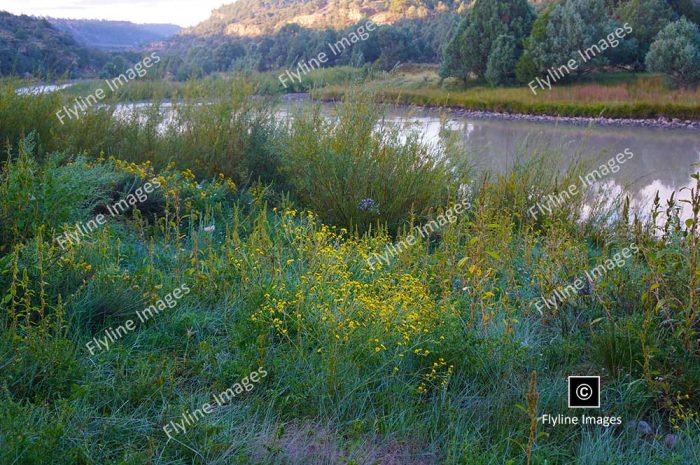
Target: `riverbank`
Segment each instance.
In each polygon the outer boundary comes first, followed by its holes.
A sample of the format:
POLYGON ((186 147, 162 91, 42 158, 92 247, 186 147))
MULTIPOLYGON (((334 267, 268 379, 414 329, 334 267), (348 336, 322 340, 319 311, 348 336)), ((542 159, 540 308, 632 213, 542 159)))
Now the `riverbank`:
MULTIPOLYGON (((529 114, 492 111, 473 110, 459 106, 429 105, 418 105, 410 103, 398 103, 391 99, 377 98, 379 102, 393 104, 398 107, 410 107, 420 109, 448 111, 451 116, 479 119, 491 119, 559 123, 572 124, 586 126, 593 125, 627 127, 640 127, 674 129, 700 129, 700 120, 684 120, 677 118, 623 118, 583 116, 566 116, 542 114, 529 114)), ((337 102, 342 100, 342 96, 329 96, 317 92, 311 97, 317 100, 328 102, 337 102)), ((307 95, 305 94, 290 94, 295 96, 289 100, 299 99, 298 95, 307 95)))
MULTIPOLYGON (((416 66, 389 73, 364 85, 380 102, 427 107, 447 108, 466 116, 539 121, 550 121, 591 124, 674 128, 700 128, 700 91, 696 89, 668 89, 661 76, 620 73, 617 77, 601 82, 594 82, 596 76, 591 76, 589 81, 557 86, 550 91, 535 94, 526 86, 499 88, 476 86, 465 88, 453 81, 441 81, 434 66, 416 66)), ((312 97, 325 101, 341 100, 348 92, 348 86, 331 85, 312 91, 312 97)))

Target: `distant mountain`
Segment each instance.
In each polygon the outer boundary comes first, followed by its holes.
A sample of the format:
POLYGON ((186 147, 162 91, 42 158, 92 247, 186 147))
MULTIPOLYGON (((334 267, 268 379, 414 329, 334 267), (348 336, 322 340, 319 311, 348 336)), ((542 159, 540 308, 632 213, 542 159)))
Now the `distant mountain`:
POLYGON ((50 23, 60 30, 72 34, 75 39, 83 45, 109 51, 133 49, 141 47, 149 43, 169 38, 179 32, 183 28, 173 24, 139 24, 123 21, 89 20, 50 18, 46 18, 50 23))
POLYGON ((74 77, 79 75, 94 74, 104 65, 106 58, 104 54, 89 49, 81 45, 68 33, 58 30, 46 20, 23 15, 18 16, 0 10, 0 76, 15 75, 54 76, 63 76, 74 77))

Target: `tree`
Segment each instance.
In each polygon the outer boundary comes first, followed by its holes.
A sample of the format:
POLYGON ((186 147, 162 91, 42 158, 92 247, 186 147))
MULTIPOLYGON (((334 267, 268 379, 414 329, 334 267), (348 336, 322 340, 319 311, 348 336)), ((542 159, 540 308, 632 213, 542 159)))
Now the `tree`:
POLYGON ((510 35, 502 35, 497 38, 490 54, 489 54, 485 76, 488 82, 493 85, 509 84, 513 82, 515 74, 515 69, 518 58, 518 45, 516 39, 510 35))
POLYGON ((213 55, 213 59, 216 69, 220 71, 227 71, 231 69, 234 62, 239 59, 245 56, 245 50, 241 44, 230 41, 226 41, 218 46, 214 51, 213 55))
POLYGON ((468 24, 468 15, 459 25, 454 36, 449 42, 445 50, 439 73, 441 78, 452 77, 457 77, 466 81, 469 76, 469 70, 466 65, 466 47, 463 46, 465 39, 464 35, 469 23, 468 24))
POLYGON ((629 23, 633 30, 630 36, 637 40, 637 49, 633 52, 634 57, 634 61, 641 63, 648 52, 652 41, 661 29, 676 19, 676 15, 666 0, 629 0, 618 7, 615 12, 621 23, 629 23))
POLYGON ((539 67, 530 52, 534 44, 545 41, 547 33, 547 25, 549 21, 549 14, 556 4, 551 3, 543 10, 534 22, 530 32, 530 36, 523 41, 524 45, 524 51, 518 60, 516 67, 516 77, 519 83, 527 83, 539 73, 539 67))
POLYGON ((668 0, 671 7, 677 12, 679 16, 685 16, 689 20, 696 23, 696 24, 700 23, 700 3, 696 0, 668 0))
MULTIPOLYGON (((607 14, 605 0, 566 0, 553 7, 546 17, 546 25, 537 25, 544 28, 544 32, 529 38, 527 52, 541 72, 549 68, 565 65, 572 59, 577 59, 579 50, 583 51, 596 44, 615 28, 607 14)), ((594 59, 590 60, 587 66, 604 63, 606 59, 598 53, 594 59)), ((586 67, 580 66, 576 72, 580 72, 586 67)))
POLYGON ((521 52, 523 39, 528 36, 535 18, 535 13, 526 0, 477 0, 474 6, 460 26, 455 37, 446 50, 444 71, 453 76, 464 78, 472 73, 478 77, 483 77, 486 72, 490 55, 500 36, 512 36, 516 45, 516 53, 521 52))
POLYGON ((682 19, 668 25, 661 30, 651 45, 646 58, 646 66, 649 71, 669 74, 678 85, 688 85, 700 80, 700 28, 683 17, 682 19))

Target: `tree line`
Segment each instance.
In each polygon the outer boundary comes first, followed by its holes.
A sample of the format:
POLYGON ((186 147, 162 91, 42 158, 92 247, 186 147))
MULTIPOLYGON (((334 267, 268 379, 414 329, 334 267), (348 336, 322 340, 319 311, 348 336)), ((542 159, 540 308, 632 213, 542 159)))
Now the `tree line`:
POLYGON ((476 0, 472 9, 467 12, 445 50, 440 70, 441 78, 453 77, 465 80, 484 80, 494 86, 528 82, 552 68, 564 65, 580 52, 607 40, 614 31, 622 29, 632 32, 622 40, 615 40, 615 45, 582 64, 567 78, 572 79, 592 71, 619 69, 667 73, 680 85, 692 84, 700 80, 700 30, 697 25, 699 18, 697 6, 691 0, 562 0, 548 5, 538 15, 525 0, 476 0))

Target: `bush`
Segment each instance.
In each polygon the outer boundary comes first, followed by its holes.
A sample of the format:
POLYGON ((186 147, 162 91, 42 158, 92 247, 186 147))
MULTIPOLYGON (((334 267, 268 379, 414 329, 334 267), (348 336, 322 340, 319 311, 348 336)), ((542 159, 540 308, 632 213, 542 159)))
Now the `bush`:
POLYGON ((379 110, 367 95, 353 96, 337 107, 338 119, 332 122, 320 114, 320 108, 295 116, 282 147, 284 169, 293 192, 304 206, 313 209, 325 221, 337 225, 365 229, 375 222, 387 222, 391 229, 395 229, 409 218, 412 212, 425 216, 429 210, 445 204, 448 190, 454 184, 444 158, 437 157, 414 133, 402 134, 399 127, 377 126, 379 110))
POLYGON ((684 85, 692 84, 700 79, 700 30, 698 26, 683 18, 678 21, 670 24, 661 30, 652 44, 646 58, 646 66, 649 71, 662 73, 670 75, 677 84, 684 85))
POLYGON ((63 224, 71 224, 86 217, 89 212, 106 199, 110 184, 117 182, 117 176, 104 166, 92 166, 82 158, 60 167, 65 158, 58 154, 52 156, 43 164, 38 164, 34 156, 36 148, 35 135, 31 134, 20 143, 19 154, 16 158, 9 160, 0 171, 0 198, 4 200, 0 204, 0 253, 7 252, 12 244, 28 241, 37 234, 37 228, 41 225, 46 225, 50 231, 59 229, 63 224))

